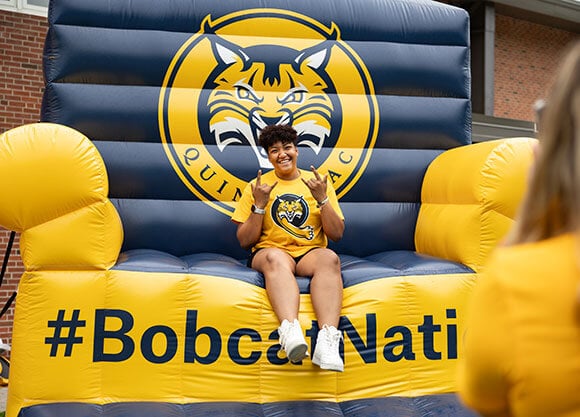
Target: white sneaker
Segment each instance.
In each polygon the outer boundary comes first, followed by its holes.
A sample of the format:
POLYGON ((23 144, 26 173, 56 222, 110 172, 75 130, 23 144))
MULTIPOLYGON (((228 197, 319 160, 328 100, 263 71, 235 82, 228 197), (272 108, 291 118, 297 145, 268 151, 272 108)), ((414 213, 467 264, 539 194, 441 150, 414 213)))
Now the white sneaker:
POLYGON ((316 365, 320 366, 322 369, 340 372, 344 372, 344 364, 340 355, 339 347, 342 336, 342 332, 337 329, 333 326, 324 325, 318 334, 315 350, 311 361, 316 365))
POLYGON ((283 350, 285 351, 288 358, 292 363, 296 363, 308 356, 308 346, 305 340, 299 321, 296 318, 292 323, 285 319, 283 321, 278 329, 279 337, 279 342, 283 350))

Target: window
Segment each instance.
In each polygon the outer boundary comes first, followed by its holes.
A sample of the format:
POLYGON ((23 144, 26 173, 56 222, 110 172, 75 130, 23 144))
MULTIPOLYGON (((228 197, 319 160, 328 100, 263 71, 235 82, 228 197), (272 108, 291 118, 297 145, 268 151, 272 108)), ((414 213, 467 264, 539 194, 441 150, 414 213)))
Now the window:
POLYGON ((16 6, 16 0, 0 0, 0 6, 2 9, 15 8, 16 6))
POLYGON ((24 2, 27 3, 32 6, 35 6, 47 8, 48 6, 48 0, 28 0, 24 2))
POLYGON ((45 10, 48 9, 48 0, 22 0, 23 3, 29 7, 33 7, 35 8, 39 7, 45 10))
POLYGON ((48 6, 49 0, 0 0, 0 10, 5 10, 36 15, 45 16, 47 15, 48 6))

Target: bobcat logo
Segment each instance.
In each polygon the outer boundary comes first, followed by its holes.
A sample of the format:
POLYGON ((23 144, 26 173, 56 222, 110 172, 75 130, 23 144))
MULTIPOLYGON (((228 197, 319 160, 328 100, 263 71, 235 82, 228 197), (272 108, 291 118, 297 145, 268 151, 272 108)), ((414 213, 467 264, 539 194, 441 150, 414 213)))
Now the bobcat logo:
POLYGON ((314 236, 313 226, 303 226, 308 219, 309 215, 309 208, 303 197, 291 194, 285 194, 281 196, 277 196, 272 205, 272 216, 275 223, 287 232, 296 237, 308 240, 312 240, 314 236))
MULTIPOLYGON (((215 139, 217 148, 221 153, 230 144, 245 144, 250 146, 256 156, 259 168, 272 168, 265 152, 258 144, 258 135, 265 126, 274 124, 291 125, 295 128, 299 136, 297 145, 309 147, 315 155, 319 155, 331 133, 333 115, 340 104, 334 103, 328 92, 334 92, 332 82, 324 70, 331 52, 332 43, 327 40, 301 51, 278 45, 260 45, 243 48, 216 35, 212 40, 212 45, 215 56, 219 63, 216 74, 212 76, 212 83, 207 100, 207 107, 209 111, 209 130, 215 139)), ((206 18, 204 31, 209 34, 212 30, 206 18)), ((329 36, 332 41, 337 35, 336 30, 329 36)))
MULTIPOLYGON (((289 10, 258 8, 241 10, 219 17, 207 15, 197 23, 199 30, 183 43, 170 63, 160 91, 158 121, 163 148, 173 168, 184 184, 194 196, 225 214, 231 214, 247 183, 256 176, 257 170, 271 167, 258 142, 259 133, 267 124, 290 124, 298 131, 300 154, 299 168, 308 170, 311 164, 328 173, 339 198, 349 191, 362 175, 370 158, 378 133, 378 106, 369 72, 355 50, 341 38, 340 28, 334 23, 325 25, 309 17, 289 10)), ((279 221, 295 233, 304 234, 295 223, 308 214, 288 207, 279 221)))

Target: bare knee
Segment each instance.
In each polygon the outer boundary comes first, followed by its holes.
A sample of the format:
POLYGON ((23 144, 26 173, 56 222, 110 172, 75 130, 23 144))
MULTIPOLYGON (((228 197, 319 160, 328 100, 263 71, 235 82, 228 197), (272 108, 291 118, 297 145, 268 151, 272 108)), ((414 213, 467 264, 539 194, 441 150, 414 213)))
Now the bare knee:
POLYGON ((320 265, 336 271, 340 271, 340 261, 339 256, 332 250, 325 248, 320 249, 319 261, 320 265))
POLYGON ((265 274, 270 273, 289 272, 294 273, 294 260, 285 252, 277 248, 267 248, 259 251, 256 255, 253 262, 253 267, 257 270, 265 274))
POLYGON ((321 275, 332 277, 340 279, 341 275, 340 264, 340 260, 337 254, 332 250, 325 248, 318 248, 306 254, 298 264, 296 268, 298 274, 305 276, 309 276, 313 277, 321 275))

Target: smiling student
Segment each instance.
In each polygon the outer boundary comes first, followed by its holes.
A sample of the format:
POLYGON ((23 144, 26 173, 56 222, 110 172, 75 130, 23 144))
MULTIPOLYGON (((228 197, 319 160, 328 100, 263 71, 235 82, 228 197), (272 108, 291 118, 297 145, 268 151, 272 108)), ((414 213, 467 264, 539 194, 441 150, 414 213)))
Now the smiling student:
POLYGON ((344 218, 333 187, 329 183, 327 175, 321 176, 313 166, 310 171, 302 171, 296 166, 299 151, 296 145, 297 133, 290 125, 275 125, 264 128, 260 135, 259 142, 266 152, 274 169, 264 174, 258 170, 257 178, 249 183, 243 193, 231 220, 238 223, 237 236, 242 248, 252 248, 248 266, 264 274, 267 294, 273 309, 281 324, 278 329, 281 345, 291 362, 296 363, 308 356, 308 348, 298 319, 300 296, 296 275, 311 277, 310 294, 314 310, 320 329, 312 359, 313 363, 324 369, 342 372, 345 368, 338 349, 343 335, 338 329, 343 289, 339 258, 334 251, 327 248, 328 239, 335 241, 341 239, 344 231, 344 218))

